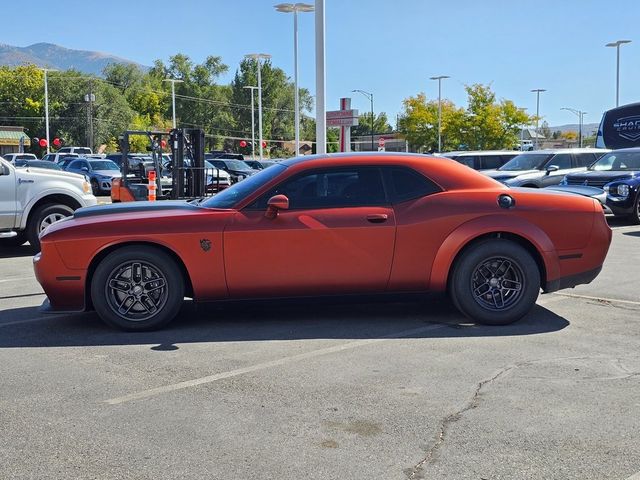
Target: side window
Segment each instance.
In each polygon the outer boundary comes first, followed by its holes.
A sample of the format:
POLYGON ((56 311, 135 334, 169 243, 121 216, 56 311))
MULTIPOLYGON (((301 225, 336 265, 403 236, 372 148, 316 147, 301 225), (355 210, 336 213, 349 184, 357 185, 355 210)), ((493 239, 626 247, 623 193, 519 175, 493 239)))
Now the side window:
POLYGON ((385 167, 383 171, 385 176, 389 181, 392 191, 392 196, 394 203, 398 203, 409 200, 421 197, 442 191, 437 185, 419 173, 405 167, 385 167))
POLYGON ((500 167, 503 163, 501 156, 497 155, 488 155, 480 157, 480 169, 496 169, 500 167))
POLYGON ((70 163, 68 167, 70 169, 80 169, 81 167, 81 162, 79 161, 74 161, 70 163))
POLYGON ((557 154, 550 159, 545 166, 557 165, 560 170, 572 168, 572 154, 557 154))
POLYGON ((576 161, 576 167, 585 167, 590 165, 595 162, 596 158, 594 154, 592 153, 580 153, 575 155, 576 161))
POLYGON ((475 169, 475 158, 477 157, 471 156, 459 156, 455 158, 455 160, 473 169, 475 169))
POLYGON ((265 194, 249 207, 261 209, 266 208, 267 201, 274 195, 283 194, 289 198, 290 209, 313 209, 382 205, 387 204, 379 168, 364 168, 346 168, 321 170, 301 175, 284 182, 265 194))

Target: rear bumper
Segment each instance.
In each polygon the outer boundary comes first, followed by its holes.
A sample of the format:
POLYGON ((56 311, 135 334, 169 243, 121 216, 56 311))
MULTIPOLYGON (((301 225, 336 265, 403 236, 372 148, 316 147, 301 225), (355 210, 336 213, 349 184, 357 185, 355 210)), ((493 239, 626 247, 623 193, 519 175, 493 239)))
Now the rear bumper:
POLYGON ((545 290, 545 293, 549 293, 568 288, 573 288, 578 285, 591 283, 599 274, 602 269, 602 265, 598 267, 588 271, 562 277, 558 279, 547 282, 545 290))

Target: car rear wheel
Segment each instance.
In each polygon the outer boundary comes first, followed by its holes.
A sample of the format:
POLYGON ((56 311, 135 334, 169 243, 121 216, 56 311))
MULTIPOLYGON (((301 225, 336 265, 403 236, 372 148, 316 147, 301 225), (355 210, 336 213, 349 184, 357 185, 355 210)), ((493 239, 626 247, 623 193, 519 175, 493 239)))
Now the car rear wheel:
POLYGON ((31 213, 27 226, 27 238, 34 251, 40 251, 40 245, 39 236, 42 231, 49 226, 54 223, 65 218, 73 215, 73 209, 65 205, 59 204, 46 204, 39 207, 31 213))
POLYGON ((184 279, 179 268, 171 257, 162 251, 153 247, 132 246, 122 248, 113 252, 100 262, 94 274, 91 284, 91 298, 96 311, 106 324, 128 331, 140 331, 157 329, 172 321, 179 311, 184 299, 184 279))
POLYGON ((480 323, 491 325, 505 325, 515 322, 528 313, 535 303, 540 289, 540 273, 535 261, 527 250, 512 241, 501 239, 487 239, 469 247, 456 262, 450 279, 449 292, 456 307, 466 316, 480 323))

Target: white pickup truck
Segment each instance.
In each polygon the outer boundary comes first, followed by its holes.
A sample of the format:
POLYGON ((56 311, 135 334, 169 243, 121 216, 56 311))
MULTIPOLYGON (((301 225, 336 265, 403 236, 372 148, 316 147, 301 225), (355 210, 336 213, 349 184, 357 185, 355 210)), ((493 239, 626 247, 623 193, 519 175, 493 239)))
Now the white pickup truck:
POLYGON ((25 168, 17 168, 0 157, 0 247, 20 246, 28 240, 35 252, 40 250, 39 233, 52 223, 70 215, 78 208, 97 204, 97 198, 92 195, 90 186, 83 176, 67 172, 29 167, 25 168))

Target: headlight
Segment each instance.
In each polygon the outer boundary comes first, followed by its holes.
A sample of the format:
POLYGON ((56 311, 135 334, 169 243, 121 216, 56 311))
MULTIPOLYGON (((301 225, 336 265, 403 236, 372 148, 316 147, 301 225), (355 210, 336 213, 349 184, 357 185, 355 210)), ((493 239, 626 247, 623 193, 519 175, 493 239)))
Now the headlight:
POLYGON ((91 193, 92 190, 90 185, 87 181, 83 181, 82 188, 83 192, 86 193, 91 193))
POLYGON ((608 194, 610 193, 610 189, 609 185, 605 185, 603 188, 604 192, 608 194))
POLYGON ((624 197, 628 197, 630 192, 628 184, 619 184, 617 187, 617 192, 619 196, 624 197))

